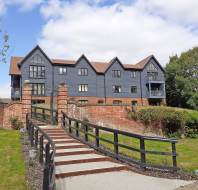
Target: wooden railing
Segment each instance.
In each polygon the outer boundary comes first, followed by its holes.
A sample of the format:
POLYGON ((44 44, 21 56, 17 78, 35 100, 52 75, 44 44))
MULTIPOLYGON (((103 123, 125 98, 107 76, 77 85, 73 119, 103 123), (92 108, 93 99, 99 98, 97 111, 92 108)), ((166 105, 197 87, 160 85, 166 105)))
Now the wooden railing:
POLYGON ((87 144, 97 150, 108 155, 125 162, 129 164, 135 163, 139 165, 145 169, 155 169, 170 170, 177 171, 177 160, 176 145, 177 141, 176 139, 156 137, 145 136, 131 133, 119 130, 108 128, 100 126, 76 119, 68 117, 63 111, 62 113, 62 126, 70 135, 87 144), (146 149, 146 142, 151 141, 152 143, 157 142, 162 143, 166 143, 170 144, 171 152, 167 152, 158 150, 150 150, 146 149), (152 163, 152 159, 147 159, 147 155, 154 155, 158 156, 160 155, 165 156, 169 156, 171 164, 168 167, 167 163, 160 164, 152 163), (119 138, 126 138, 130 142, 137 141, 138 146, 134 147, 126 144, 128 143, 121 143, 119 138), (139 159, 135 159, 129 154, 134 152, 139 154, 139 159), (122 153, 124 152, 119 149, 123 149, 127 150, 128 154, 122 153), (104 134, 108 134, 108 138, 104 138, 104 134), (108 148, 111 144, 112 148, 108 148))
POLYGON ((42 189, 45 190, 55 190, 55 169, 54 158, 56 150, 55 145, 51 138, 40 128, 32 123, 32 122, 28 115, 26 117, 26 126, 30 141, 31 145, 31 147, 33 147, 38 151, 39 155, 39 161, 41 165, 42 163, 44 167, 43 176, 43 182, 42 189), (43 141, 46 140, 46 143, 43 141))
POLYGON ((43 122, 53 124, 51 125, 56 125, 58 122, 58 118, 57 114, 58 116, 57 110, 45 108, 40 107, 36 106, 33 106, 32 104, 31 111, 31 116, 32 118, 43 122))

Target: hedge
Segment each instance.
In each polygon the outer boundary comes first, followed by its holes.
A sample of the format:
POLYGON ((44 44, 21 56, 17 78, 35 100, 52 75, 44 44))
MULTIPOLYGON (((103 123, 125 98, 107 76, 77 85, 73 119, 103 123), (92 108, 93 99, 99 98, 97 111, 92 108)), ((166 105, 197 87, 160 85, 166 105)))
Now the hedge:
POLYGON ((162 127, 164 133, 167 135, 176 134, 174 133, 180 134, 180 135, 185 133, 188 137, 189 134, 190 136, 198 134, 198 112, 196 111, 184 109, 175 108, 171 107, 138 107, 135 112, 134 110, 129 112, 128 113, 129 118, 140 121, 146 126, 162 127))

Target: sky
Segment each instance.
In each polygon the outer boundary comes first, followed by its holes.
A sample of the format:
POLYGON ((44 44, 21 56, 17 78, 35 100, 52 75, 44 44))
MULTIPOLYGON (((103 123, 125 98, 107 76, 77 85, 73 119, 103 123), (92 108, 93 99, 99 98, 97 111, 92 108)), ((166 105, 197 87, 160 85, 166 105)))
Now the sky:
POLYGON ((110 61, 113 57, 117 56, 123 64, 134 64, 153 53, 163 66, 167 64, 170 56, 180 53, 198 45, 198 0, 107 0, 10 0, 0 0, 0 26, 2 31, 8 33, 10 48, 7 57, 7 63, 0 63, 0 97, 10 97, 10 89, 9 64, 11 56, 24 56, 38 44, 47 54, 51 58, 55 58, 78 59, 83 53, 87 56, 89 60, 104 61, 110 61))

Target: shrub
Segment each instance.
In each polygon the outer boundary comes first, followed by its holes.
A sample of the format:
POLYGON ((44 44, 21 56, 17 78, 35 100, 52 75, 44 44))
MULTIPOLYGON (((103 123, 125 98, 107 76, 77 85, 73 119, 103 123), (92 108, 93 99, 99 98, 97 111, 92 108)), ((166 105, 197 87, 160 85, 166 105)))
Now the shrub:
POLYGON ((178 110, 174 108, 166 107, 145 107, 138 109, 139 110, 135 113, 134 113, 128 114, 129 118, 133 119, 136 118, 141 121, 144 125, 149 126, 153 126, 162 128, 165 134, 168 135, 175 133, 177 134, 179 133, 180 134, 184 133, 185 126, 188 116, 187 112, 183 110, 178 110))
POLYGON ((23 123, 20 121, 18 117, 11 117, 10 120, 11 125, 12 129, 17 130, 21 130, 19 129, 23 128, 23 123))
POLYGON ((189 111, 187 111, 188 114, 188 118, 186 122, 186 128, 185 133, 187 137, 196 138, 198 137, 198 111, 187 110, 189 111))

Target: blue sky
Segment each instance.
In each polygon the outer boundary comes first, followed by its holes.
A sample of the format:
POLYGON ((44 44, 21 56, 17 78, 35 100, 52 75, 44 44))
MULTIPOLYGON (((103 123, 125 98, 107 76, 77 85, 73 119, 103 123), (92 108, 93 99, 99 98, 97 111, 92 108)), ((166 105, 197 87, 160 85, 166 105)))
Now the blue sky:
POLYGON ((8 64, 0 63, 0 97, 10 97, 10 91, 9 85, 10 79, 8 75, 10 57, 15 55, 20 56, 24 56, 38 43, 49 57, 76 59, 84 53, 91 60, 98 60, 107 61, 111 60, 114 56, 118 56, 124 64, 134 64, 150 54, 154 54, 163 66, 167 63, 170 55, 179 54, 183 51, 198 45, 198 14, 197 10, 198 4, 198 0, 179 1, 181 0, 166 0, 162 1, 152 0, 83 0, 8 0, 0 0, 0 15, 2 22, 2 29, 8 33, 10 38, 9 42, 11 47, 8 54, 8 64))

